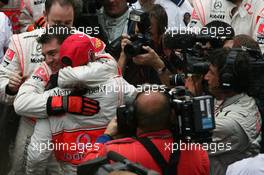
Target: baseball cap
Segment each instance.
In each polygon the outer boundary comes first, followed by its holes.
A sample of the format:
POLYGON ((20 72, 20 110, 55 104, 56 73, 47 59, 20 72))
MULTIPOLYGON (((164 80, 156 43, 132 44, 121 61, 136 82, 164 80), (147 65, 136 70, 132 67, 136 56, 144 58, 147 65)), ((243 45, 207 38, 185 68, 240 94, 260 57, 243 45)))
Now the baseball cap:
POLYGON ((91 38, 85 35, 81 34, 74 34, 70 36, 62 43, 62 44, 60 48, 60 60, 63 67, 68 66, 75 67, 88 64, 91 58, 91 55, 96 52, 98 52, 98 49, 94 46, 93 42, 94 38, 91 38))

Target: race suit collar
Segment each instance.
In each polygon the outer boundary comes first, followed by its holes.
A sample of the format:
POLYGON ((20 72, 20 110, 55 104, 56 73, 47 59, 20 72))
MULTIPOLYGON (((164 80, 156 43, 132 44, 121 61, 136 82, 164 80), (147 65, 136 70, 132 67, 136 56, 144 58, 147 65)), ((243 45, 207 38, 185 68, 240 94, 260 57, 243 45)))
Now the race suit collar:
POLYGON ((240 94, 235 95, 229 98, 228 98, 225 100, 224 101, 221 106, 220 105, 221 110, 226 107, 230 105, 238 102, 239 100, 240 99, 246 95, 244 93, 240 93, 240 94))

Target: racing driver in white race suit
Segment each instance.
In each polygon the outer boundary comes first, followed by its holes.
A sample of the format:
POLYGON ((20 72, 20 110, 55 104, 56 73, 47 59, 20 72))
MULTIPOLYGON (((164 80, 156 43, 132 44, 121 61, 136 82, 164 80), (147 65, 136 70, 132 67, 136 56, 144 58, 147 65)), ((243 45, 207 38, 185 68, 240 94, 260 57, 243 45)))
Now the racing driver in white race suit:
MULTIPOLYGON (((39 18, 43 17, 43 14, 45 6, 45 0, 21 0, 20 3, 20 14, 19 21, 21 28, 20 30, 21 32, 32 31, 28 28, 32 27, 30 26, 36 22, 39 18)), ((45 21, 43 20, 42 22, 44 23, 45 21)))
POLYGON ((231 25, 234 29, 235 35, 244 34, 249 35, 259 43, 261 48, 262 52, 264 52, 264 1, 262 0, 193 0, 194 9, 192 13, 191 21, 189 25, 191 27, 198 27, 194 30, 200 29, 207 24, 215 20, 219 20, 227 23, 231 25))
MULTIPOLYGON (((30 160, 30 164, 38 165, 37 170, 34 165, 30 167, 35 169, 35 171, 31 169, 29 174, 36 174, 42 161, 48 158, 53 150, 40 150, 41 145, 45 144, 47 149, 52 142, 53 144, 56 157, 61 164, 63 169, 63 173, 72 175, 76 174, 76 165, 86 162, 86 157, 91 150, 96 148, 96 144, 94 145, 96 138, 103 133, 107 125, 116 114, 116 108, 124 103, 125 97, 132 98, 136 96, 136 91, 135 87, 127 83, 120 75, 120 71, 115 60, 108 54, 96 54, 96 49, 91 43, 91 39, 80 34, 76 34, 68 37, 63 43, 60 48, 60 59, 62 63, 68 63, 72 67, 67 67, 59 71, 57 82, 60 88, 54 88, 44 92, 51 73, 54 73, 45 62, 34 72, 30 79, 21 86, 14 104, 15 109, 17 113, 26 116, 36 116, 37 120, 34 132, 31 138, 31 142, 28 149, 28 155, 35 157, 35 160, 30 160), (65 110, 60 111, 63 102, 65 105, 65 99, 68 99, 68 107, 71 102, 70 98, 74 98, 74 104, 78 101, 77 96, 71 96, 72 88, 86 88, 84 97, 85 96, 100 102, 100 109, 99 113, 92 116, 85 116, 68 113, 64 114, 65 110), (60 147, 61 144, 70 146, 60 147), (58 117, 53 115, 61 115, 58 117), (91 61, 87 64, 90 59, 91 61)), ((52 42, 43 40, 48 43, 42 43, 43 51, 45 56, 49 51, 46 46, 52 42)), ((95 47, 100 47, 104 44, 97 38, 95 47)), ((78 105, 76 105, 74 110, 78 109, 78 105)), ((85 105, 80 107, 85 109, 85 105)))
MULTIPOLYGON (((10 42, 9 47, 6 53, 0 66, 0 102, 12 105, 18 90, 23 81, 31 75, 36 67, 40 65, 44 59, 41 52, 41 46, 36 40, 40 35, 44 33, 44 29, 39 29, 31 32, 27 32, 20 34, 14 35, 10 38, 10 42)), ((26 150, 33 132, 34 126, 34 122, 25 117, 21 117, 17 134, 16 139, 12 162, 12 167, 9 175, 15 174, 18 175, 24 175, 25 170, 26 158, 26 150)), ((66 25, 70 27, 73 25, 74 15, 74 5, 71 0, 46 0, 46 3, 51 3, 51 6, 46 10, 45 17, 47 24, 52 26, 57 23, 66 25)), ((54 174, 59 174, 57 166, 52 166, 48 166, 49 172, 53 172, 55 169, 54 174)), ((49 161, 49 165, 50 163, 53 161, 49 161)))

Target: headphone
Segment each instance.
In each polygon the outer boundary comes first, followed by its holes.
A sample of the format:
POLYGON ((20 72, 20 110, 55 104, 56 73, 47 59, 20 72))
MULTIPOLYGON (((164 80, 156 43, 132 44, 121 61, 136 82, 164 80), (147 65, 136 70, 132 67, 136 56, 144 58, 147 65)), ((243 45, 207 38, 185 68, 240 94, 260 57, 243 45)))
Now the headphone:
POLYGON ((239 79, 244 78, 240 75, 242 70, 243 73, 243 69, 248 68, 249 68, 250 65, 248 61, 248 65, 245 66, 244 67, 242 62, 247 61, 245 60, 237 60, 239 52, 240 53, 244 53, 243 58, 244 56, 249 57, 249 61, 248 59, 249 62, 251 58, 258 59, 259 55, 261 55, 260 51, 243 47, 244 48, 235 48, 231 49, 227 56, 224 66, 220 69, 219 74, 219 80, 220 88, 224 90, 235 90, 239 88, 241 88, 242 82, 242 81, 239 79), (241 62, 241 66, 240 64, 241 62))
POLYGON ((238 76, 237 75, 235 67, 235 60, 239 52, 234 50, 231 50, 228 54, 228 55, 225 62, 224 66, 220 69, 219 74, 219 80, 220 88, 224 90, 233 90, 236 85, 236 81, 238 76))
MULTIPOLYGON (((138 127, 137 108, 136 102, 140 95, 144 94, 147 92, 148 92, 146 88, 145 91, 141 92, 138 93, 134 100, 127 103, 117 108, 117 119, 118 131, 121 131, 119 132, 128 136, 136 136, 136 132, 138 127)), ((165 91, 161 93, 170 100, 171 98, 171 97, 167 91, 165 89, 165 91)), ((161 91, 161 86, 159 89, 160 93, 161 91)), ((151 90, 151 87, 150 88, 151 90)))
POLYGON ((135 106, 136 101, 140 95, 144 93, 145 92, 142 92, 138 93, 134 100, 126 103, 126 104, 121 106, 117 108, 117 119, 118 131, 126 136, 136 136, 136 133, 138 124, 136 116, 137 109, 136 108, 136 104, 135 106))

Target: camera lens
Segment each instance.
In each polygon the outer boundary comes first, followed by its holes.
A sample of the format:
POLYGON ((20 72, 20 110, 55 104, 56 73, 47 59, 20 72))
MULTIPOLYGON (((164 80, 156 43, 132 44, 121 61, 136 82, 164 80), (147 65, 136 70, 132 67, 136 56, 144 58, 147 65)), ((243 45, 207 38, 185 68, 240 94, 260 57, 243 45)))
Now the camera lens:
POLYGON ((185 74, 176 74, 171 76, 170 77, 170 85, 173 86, 184 86, 185 84, 185 74))
POLYGON ((124 49, 124 51, 126 55, 126 56, 130 57, 134 57, 140 54, 141 54, 142 48, 142 44, 137 42, 135 42, 131 44, 127 44, 124 49))
POLYGON ((192 72, 190 73, 201 74, 199 75, 204 75, 208 72, 209 68, 209 64, 208 62, 205 62, 201 63, 196 63, 192 65, 192 72))

